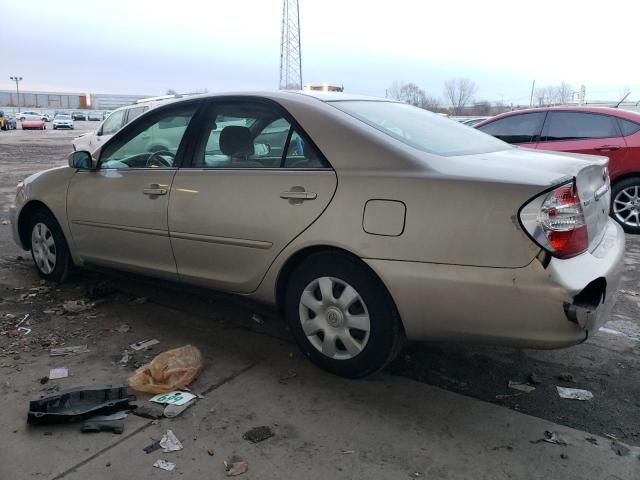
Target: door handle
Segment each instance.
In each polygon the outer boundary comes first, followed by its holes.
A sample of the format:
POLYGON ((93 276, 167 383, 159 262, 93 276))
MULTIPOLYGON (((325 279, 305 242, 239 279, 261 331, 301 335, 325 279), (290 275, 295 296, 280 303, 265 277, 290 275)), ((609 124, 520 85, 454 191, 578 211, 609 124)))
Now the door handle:
POLYGON ((606 152, 615 151, 620 149, 620 147, 615 145, 603 145, 603 146, 596 148, 596 150, 602 152, 606 152))
POLYGON ((315 192, 297 191, 285 191, 280 194, 280 198, 286 199, 303 200, 313 200, 317 198, 317 194, 315 192))
POLYGON ((143 194, 152 196, 165 195, 168 193, 167 185, 154 184, 150 184, 148 188, 143 189, 143 194))

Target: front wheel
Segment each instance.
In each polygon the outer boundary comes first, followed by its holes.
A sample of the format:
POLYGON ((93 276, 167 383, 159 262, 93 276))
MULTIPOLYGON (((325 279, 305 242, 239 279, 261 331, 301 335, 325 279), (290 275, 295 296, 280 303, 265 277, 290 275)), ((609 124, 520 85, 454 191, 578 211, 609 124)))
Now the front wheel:
POLYGON ((33 261, 40 276, 44 279, 59 282, 63 282, 67 277, 71 269, 72 263, 67 242, 61 229, 58 223, 51 213, 43 209, 35 212, 31 219, 29 231, 30 247, 33 261))
POLYGON ((611 215, 623 228, 627 233, 640 234, 640 177, 630 177, 615 183, 612 189, 612 200, 611 215))
POLYGON ((392 300, 385 287, 370 269, 359 260, 341 253, 319 253, 311 256, 298 267, 288 282, 285 300, 286 316, 292 333, 302 352, 321 368, 338 375, 350 378, 359 378, 380 370, 396 356, 402 345, 403 336, 399 318, 392 300))

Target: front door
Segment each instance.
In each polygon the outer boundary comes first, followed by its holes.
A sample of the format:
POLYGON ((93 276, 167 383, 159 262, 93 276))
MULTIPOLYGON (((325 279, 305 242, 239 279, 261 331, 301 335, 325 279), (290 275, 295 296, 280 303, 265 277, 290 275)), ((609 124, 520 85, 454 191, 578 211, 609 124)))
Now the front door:
POLYGON ((128 129, 123 130, 104 146, 100 153, 98 169, 90 171, 78 171, 72 180, 68 192, 68 216, 73 239, 78 254, 85 262, 169 278, 176 280, 176 268, 168 235, 167 210, 171 187, 177 170, 177 162, 182 152, 181 141, 197 105, 192 103, 178 107, 164 108, 128 129), (164 150, 151 150, 152 144, 142 139, 152 138, 164 140, 164 150))
POLYGON ((174 179, 169 206, 169 229, 179 277, 185 281, 232 292, 247 293, 256 290, 270 265, 283 248, 318 218, 331 200, 336 187, 336 174, 306 135, 278 105, 256 101, 220 101, 211 103, 201 121, 198 146, 194 148, 190 165, 180 169, 174 179))

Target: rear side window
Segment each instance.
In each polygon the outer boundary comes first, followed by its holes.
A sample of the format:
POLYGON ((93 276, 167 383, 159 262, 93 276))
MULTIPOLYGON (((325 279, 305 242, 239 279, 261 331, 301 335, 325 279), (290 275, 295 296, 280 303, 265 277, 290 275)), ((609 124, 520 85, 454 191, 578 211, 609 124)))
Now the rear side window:
POLYGON ((511 144, 526 143, 533 142, 541 130, 545 115, 544 111, 532 113, 522 114, 509 116, 495 121, 480 127, 478 129, 511 144))
POLYGON ((549 119, 543 133, 543 141, 554 141, 588 139, 606 138, 620 136, 615 123, 615 118, 607 115, 573 112, 550 112, 549 119))
POLYGON ((622 132, 623 136, 628 136, 634 134, 640 130, 640 124, 627 120, 619 118, 618 119, 622 132))

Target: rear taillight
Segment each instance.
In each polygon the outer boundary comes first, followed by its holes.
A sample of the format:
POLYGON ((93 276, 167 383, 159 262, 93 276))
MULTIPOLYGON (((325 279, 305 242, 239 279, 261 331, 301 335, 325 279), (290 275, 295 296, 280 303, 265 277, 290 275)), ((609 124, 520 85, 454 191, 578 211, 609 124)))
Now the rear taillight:
POLYGON ((519 215, 521 224, 534 241, 554 256, 560 258, 567 258, 575 256, 585 251, 588 247, 588 237, 584 214, 578 193, 575 184, 575 180, 554 188, 531 200, 521 208, 519 215))

